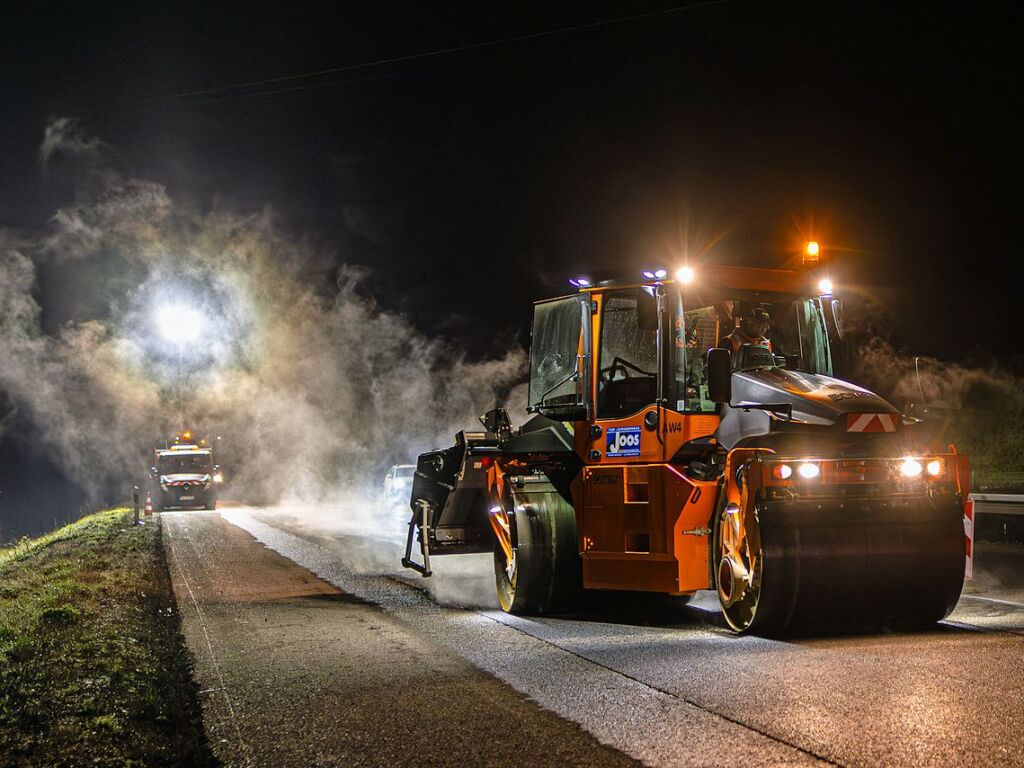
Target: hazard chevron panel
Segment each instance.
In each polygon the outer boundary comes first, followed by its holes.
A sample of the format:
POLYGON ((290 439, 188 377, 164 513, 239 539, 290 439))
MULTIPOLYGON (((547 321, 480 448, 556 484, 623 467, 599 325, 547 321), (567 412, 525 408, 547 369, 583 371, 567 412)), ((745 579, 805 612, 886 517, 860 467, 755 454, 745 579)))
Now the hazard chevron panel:
POLYGON ((965 579, 973 579, 973 547, 975 528, 975 503, 973 499, 968 499, 964 505, 965 554, 965 579))
POLYGON ((847 432, 873 433, 884 432, 889 433, 896 432, 899 418, 899 414, 859 413, 852 413, 847 415, 847 432))

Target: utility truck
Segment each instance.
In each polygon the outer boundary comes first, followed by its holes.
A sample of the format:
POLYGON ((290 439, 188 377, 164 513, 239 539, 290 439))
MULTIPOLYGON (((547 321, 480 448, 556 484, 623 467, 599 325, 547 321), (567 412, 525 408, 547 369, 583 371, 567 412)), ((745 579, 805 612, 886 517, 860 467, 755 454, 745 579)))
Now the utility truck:
POLYGON ((154 449, 154 463, 150 471, 154 486, 154 506, 159 510, 174 508, 195 508, 213 510, 216 504, 217 488, 223 478, 220 466, 214 463, 213 450, 208 446, 205 438, 195 439, 190 431, 176 434, 166 447, 154 449))

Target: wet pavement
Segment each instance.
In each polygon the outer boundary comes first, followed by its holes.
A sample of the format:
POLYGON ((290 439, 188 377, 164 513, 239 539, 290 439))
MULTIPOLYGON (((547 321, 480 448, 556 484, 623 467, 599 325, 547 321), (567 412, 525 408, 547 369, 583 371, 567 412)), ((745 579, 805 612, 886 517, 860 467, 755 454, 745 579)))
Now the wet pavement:
POLYGON ((602 745, 573 722, 558 718, 449 650, 358 597, 320 579, 259 543, 249 534, 213 513, 165 513, 162 517, 163 532, 186 641, 194 657, 207 734, 216 757, 226 766, 325 766, 458 765, 623 766, 635 764, 631 758, 602 745))
MULTIPOLYGON (((220 516, 325 582, 359 599, 421 641, 430 643, 522 694, 557 717, 577 724, 601 743, 650 765, 765 765, 823 763, 847 765, 1024 765, 1024 605, 1012 600, 1017 550, 1011 549, 986 556, 998 585, 981 580, 971 585, 950 619, 928 632, 780 640, 733 636, 725 630, 710 594, 702 594, 688 607, 613 596, 592 603, 582 615, 537 619, 515 618, 494 609, 489 557, 453 556, 436 561, 438 575, 426 581, 398 567, 399 538, 374 536, 355 528, 335 528, 326 518, 286 507, 267 510, 227 509, 220 516)), ((979 567, 984 572, 985 547, 978 547, 979 567)), ((468 734, 477 724, 465 723, 468 734)))

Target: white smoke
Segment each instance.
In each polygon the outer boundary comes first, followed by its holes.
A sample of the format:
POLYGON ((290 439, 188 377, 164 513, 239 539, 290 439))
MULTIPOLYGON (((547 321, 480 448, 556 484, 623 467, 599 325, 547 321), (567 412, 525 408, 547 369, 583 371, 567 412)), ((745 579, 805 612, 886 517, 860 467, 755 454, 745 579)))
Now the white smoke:
POLYGON ((898 352, 889 342, 876 337, 858 345, 853 374, 857 381, 882 394, 901 407, 911 403, 935 408, 935 419, 942 424, 935 445, 951 443, 970 456, 977 489, 1014 489, 1024 487, 1024 384, 1020 377, 993 364, 987 367, 965 365, 924 356, 912 356, 898 352))
POLYGON ((128 177, 117 169, 112 149, 63 118, 49 124, 39 155, 45 170, 72 179, 76 198, 56 212, 43 234, 3 233, 0 241, 0 386, 41 431, 48 452, 70 476, 95 496, 144 478, 153 448, 183 428, 222 438, 219 457, 233 496, 269 502, 285 498, 311 500, 366 497, 375 493, 389 464, 410 462, 422 450, 449 444, 455 430, 473 426, 478 415, 497 405, 522 406, 525 354, 510 343, 486 361, 471 362, 447 340, 426 338, 404 317, 384 309, 364 293, 365 270, 347 265, 332 290, 321 281, 323 255, 305 241, 287 235, 269 211, 239 213, 221 206, 202 213, 177 204, 161 185, 128 177), (110 310, 99 317, 74 317, 56 331, 45 332, 36 292, 39 269, 70 265, 114 273, 102 289, 110 310), (154 323, 156 308, 167 302, 185 303, 200 311, 205 328, 200 341, 179 347, 160 338, 154 323))

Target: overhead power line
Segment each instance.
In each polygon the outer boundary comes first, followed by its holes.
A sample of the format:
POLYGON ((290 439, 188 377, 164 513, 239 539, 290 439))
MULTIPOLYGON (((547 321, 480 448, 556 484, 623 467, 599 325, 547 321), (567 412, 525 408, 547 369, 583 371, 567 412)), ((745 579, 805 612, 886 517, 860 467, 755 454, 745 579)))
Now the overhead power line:
POLYGON ((704 0, 695 3, 530 33, 361 62, 309 72, 235 83, 138 100, 119 106, 126 109, 194 102, 205 103, 225 99, 262 96, 327 86, 334 82, 310 82, 334 74, 341 74, 496 47, 583 31, 617 24, 663 16, 726 3, 729 0, 704 0))

